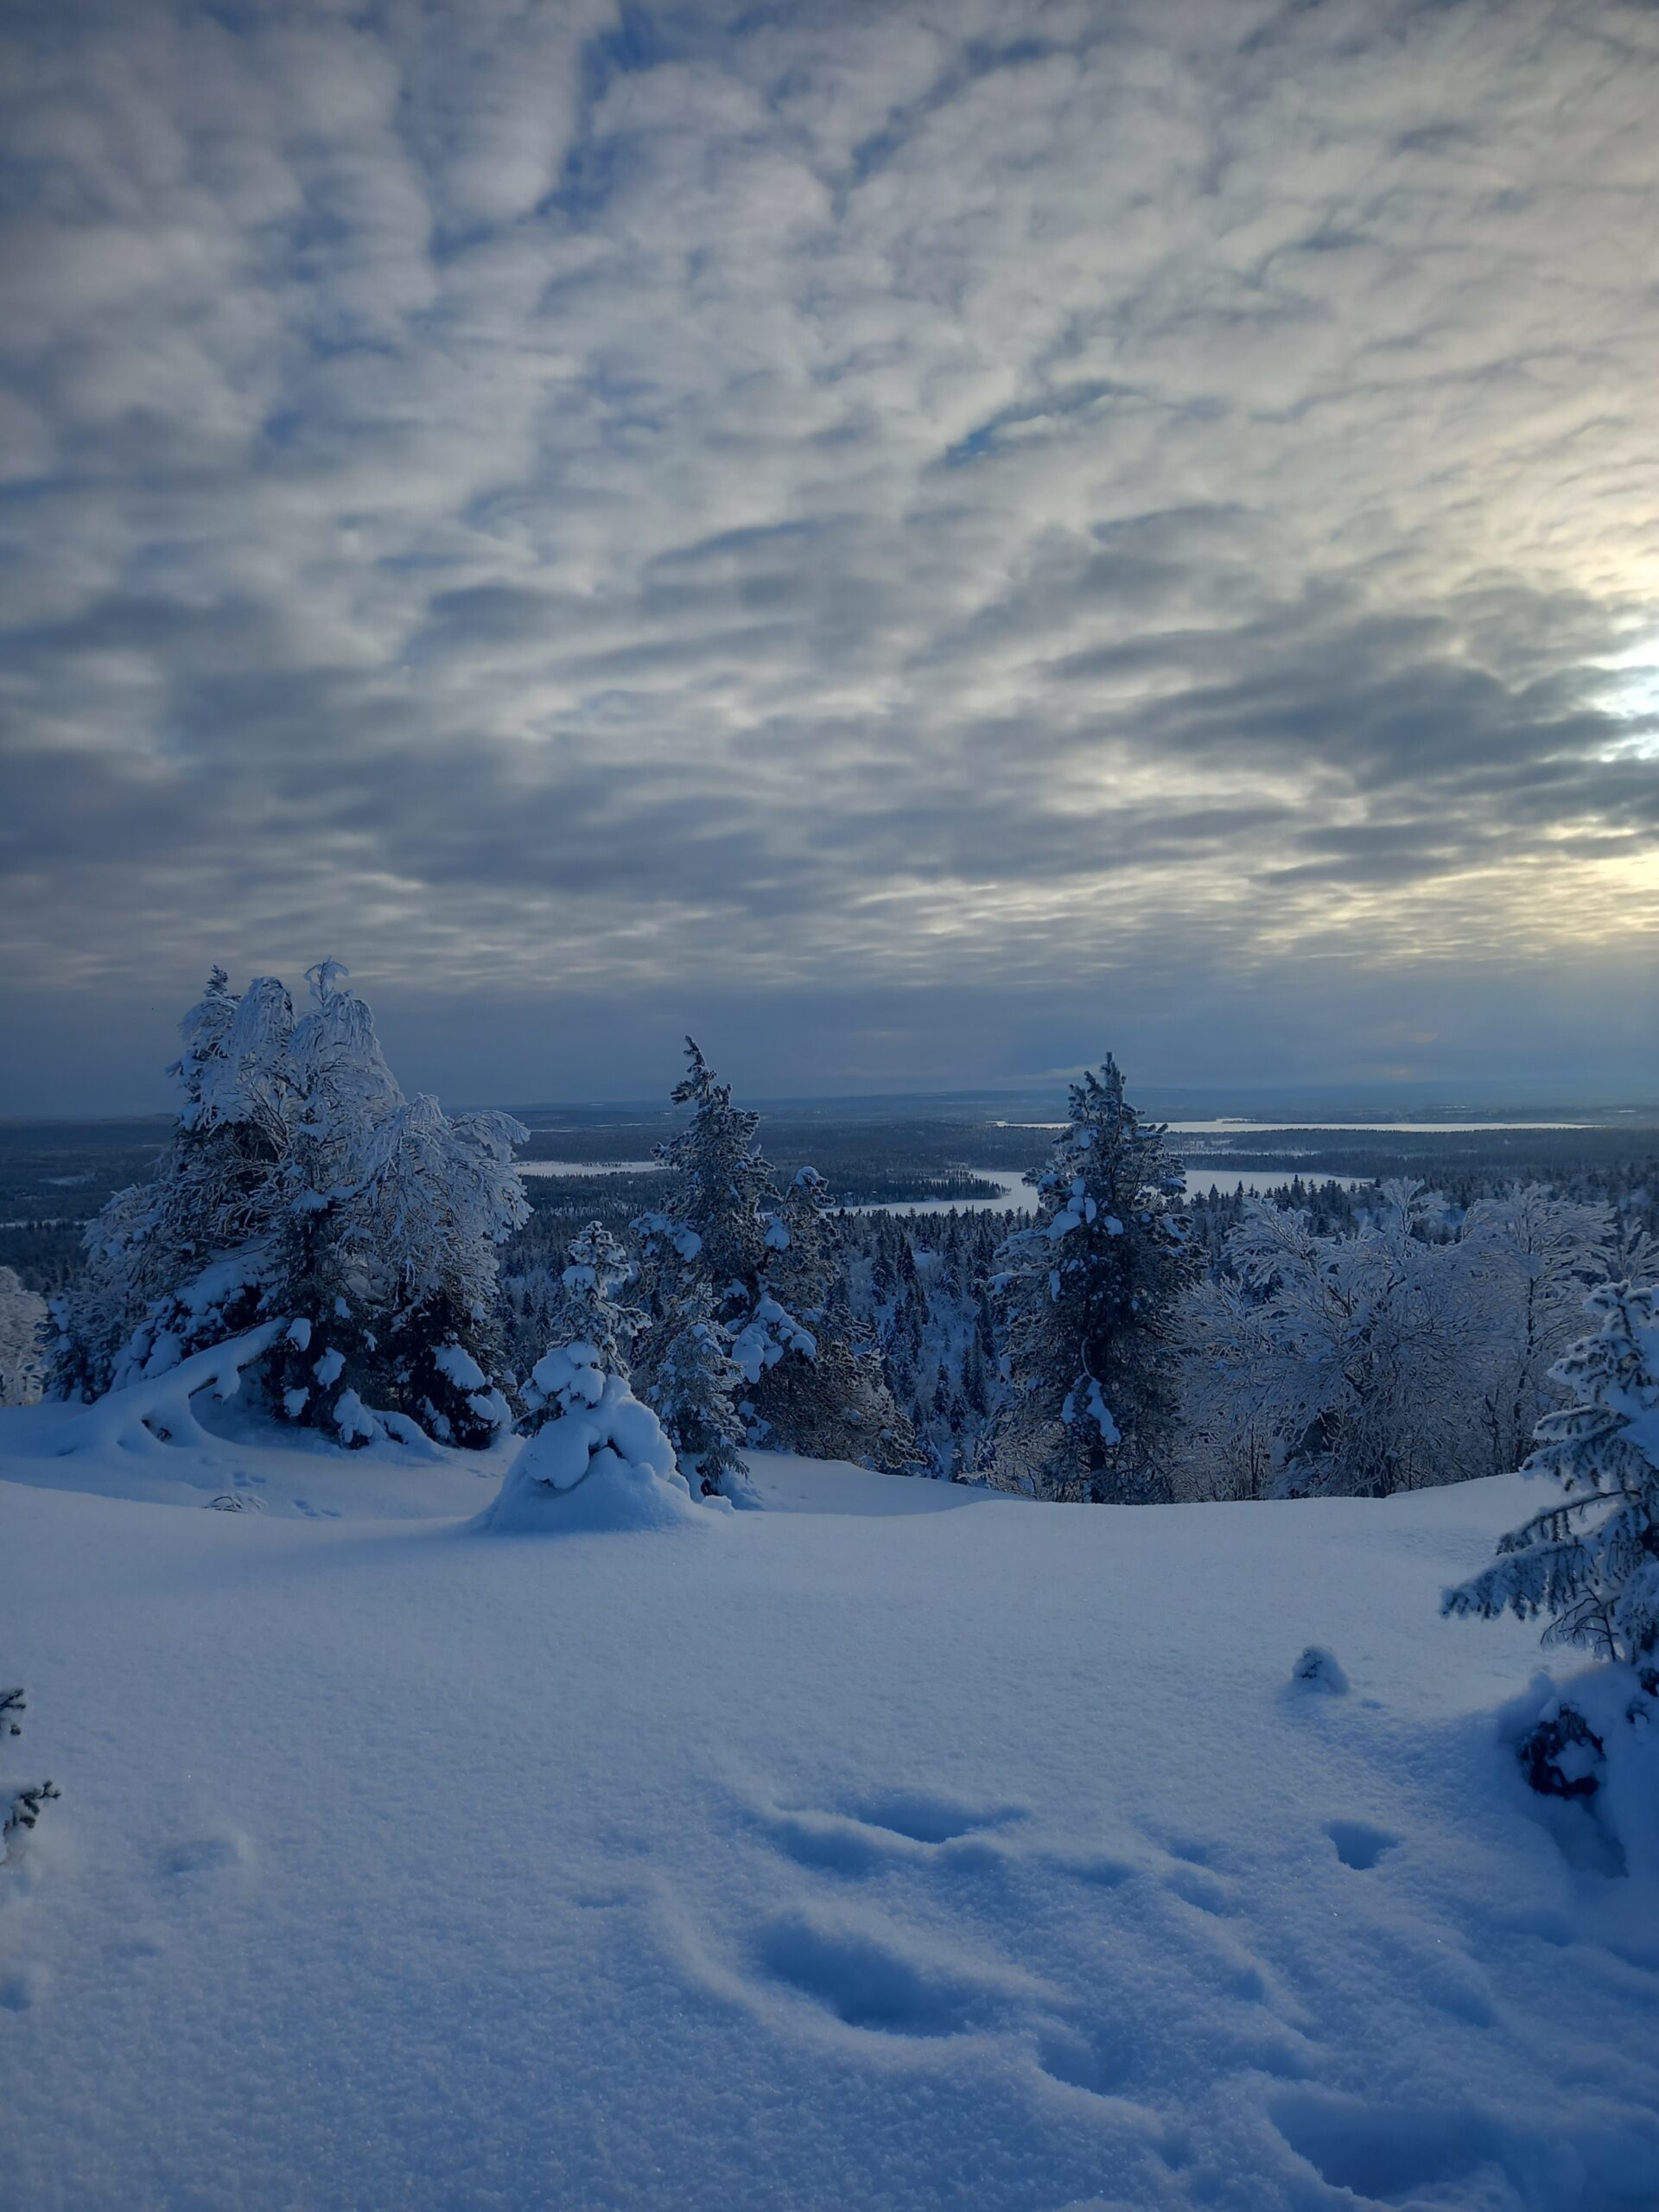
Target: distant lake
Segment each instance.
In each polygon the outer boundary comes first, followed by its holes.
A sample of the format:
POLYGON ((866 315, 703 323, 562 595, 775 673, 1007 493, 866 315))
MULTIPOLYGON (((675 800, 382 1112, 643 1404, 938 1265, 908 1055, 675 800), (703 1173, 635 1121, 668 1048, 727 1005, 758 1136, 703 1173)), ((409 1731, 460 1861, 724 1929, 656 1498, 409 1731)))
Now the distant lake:
MULTIPOLYGON (((910 1216, 959 1211, 1033 1211, 1034 1194, 1020 1171, 969 1166, 963 1172, 999 1185, 997 1197, 861 1205, 847 1209, 860 1213, 881 1211, 910 1216)), ((1222 1165, 1192 1166, 1185 1171, 1186 1191, 1207 1194, 1212 1185, 1228 1195, 1242 1185, 1247 1194, 1262 1194, 1276 1190, 1291 1181, 1294 1169, 1238 1170, 1222 1165)), ((1315 1175, 1306 1179, 1320 1183, 1333 1180, 1345 1188, 1364 1188, 1370 1179, 1349 1175, 1332 1177, 1315 1175)))
MULTIPOLYGON (((1580 1129, 1598 1125, 1576 1122, 1510 1120, 1458 1122, 1409 1120, 1386 1122, 1347 1122, 1257 1121, 1228 1117, 1215 1120, 1172 1121, 1166 1125, 1173 1134, 1237 1136, 1281 1133, 1313 1132, 1327 1135, 1367 1133, 1440 1135, 1580 1129)), ((1067 1126, 1062 1122, 996 1122, 994 1127, 1056 1131, 1067 1126)))
POLYGON ((663 1163, 653 1160, 609 1161, 581 1161, 554 1160, 520 1160, 516 1163, 519 1175, 527 1177, 588 1176, 667 1173, 663 1163))

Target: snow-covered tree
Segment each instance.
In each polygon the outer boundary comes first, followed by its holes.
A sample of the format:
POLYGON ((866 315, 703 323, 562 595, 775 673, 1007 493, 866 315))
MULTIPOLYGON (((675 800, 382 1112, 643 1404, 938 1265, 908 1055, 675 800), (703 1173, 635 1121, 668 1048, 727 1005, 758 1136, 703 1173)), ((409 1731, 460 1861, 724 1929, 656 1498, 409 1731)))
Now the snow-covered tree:
POLYGON ((687 1292, 700 1283, 743 1382, 736 1403, 748 1441, 818 1456, 856 1458, 885 1466, 906 1449, 906 1425, 886 1390, 878 1360, 826 1324, 832 1266, 828 1192, 815 1171, 804 1169, 781 1197, 758 1141, 759 1116, 733 1105, 729 1086, 717 1081, 694 1039, 687 1039, 688 1072, 671 1095, 693 1110, 685 1127, 656 1151, 672 1177, 663 1209, 635 1222, 644 1246, 651 1325, 640 1359, 641 1387, 650 1403, 663 1407, 665 1363, 680 1326, 680 1306, 687 1292))
POLYGON ((1090 1071, 1071 1089, 1067 1124, 1047 1164, 1030 1179, 1038 1194, 1036 1221, 1006 1241, 995 1287, 1005 1315, 1009 1389, 998 1434, 994 1479, 1001 1484, 1062 1501, 1132 1502, 1165 1495, 1174 1417, 1177 1306, 1196 1265, 1185 1245, 1179 1209, 1185 1180, 1163 1125, 1145 1122, 1125 1098, 1122 1076, 1109 1054, 1098 1074, 1090 1071))
POLYGON ((1385 1184, 1378 1216, 1351 1236, 1319 1236, 1304 1211, 1251 1201, 1226 1249, 1233 1279, 1200 1287, 1186 1310, 1195 1422, 1202 1433, 1232 1428, 1240 1451, 1272 1460, 1278 1494, 1338 1493, 1377 1496, 1451 1478, 1467 1440, 1470 1369, 1479 1310, 1469 1253, 1426 1233, 1439 1213, 1438 1203, 1415 1182, 1385 1184))
POLYGON ((41 1395, 41 1333, 48 1319, 46 1301, 28 1289, 12 1268, 0 1266, 0 1406, 16 1406, 33 1402, 41 1395))
POLYGON ((728 1335, 714 1317, 708 1285, 695 1277, 676 1300, 658 1378, 655 1405, 689 1479, 692 1463, 703 1495, 719 1494, 738 1500, 748 1496, 747 1469, 740 1452, 746 1431, 736 1404, 745 1387, 745 1376, 732 1357, 728 1335))
POLYGON ((510 1533, 568 1525, 610 1528, 663 1525, 692 1509, 689 1485, 678 1469, 675 1451, 654 1410, 636 1398, 630 1386, 628 1355, 642 1317, 621 1300, 635 1269, 617 1240, 594 1222, 571 1244, 555 1341, 537 1363, 524 1390, 530 1435, 483 1524, 493 1531, 510 1533))
POLYGON ((595 1402, 599 1380, 609 1375, 628 1382, 632 1347, 644 1325, 644 1313, 624 1300, 638 1270, 619 1240, 597 1222, 592 1222, 572 1240, 561 1278, 550 1347, 534 1370, 523 1392, 531 1431, 573 1404, 595 1402))
POLYGON ((1551 1396, 1547 1374, 1574 1333, 1586 1287, 1604 1271, 1610 1228, 1606 1209, 1563 1201, 1534 1184, 1473 1205, 1459 1223, 1445 1202, 1413 1182, 1384 1184, 1352 1230, 1320 1233, 1306 1210, 1248 1199, 1224 1247, 1220 1272, 1192 1290, 1185 1312, 1184 1457, 1198 1495, 1236 1497, 1330 1492, 1376 1495, 1497 1471, 1515 1464, 1551 1396))
POLYGON ((672 1103, 692 1108, 686 1126, 655 1148, 655 1156, 672 1177, 664 1210, 641 1217, 636 1224, 650 1261, 676 1282, 692 1271, 709 1286, 716 1319, 741 1326, 751 1319, 760 1299, 767 1235, 766 1211, 777 1199, 772 1173, 757 1141, 759 1115, 734 1106, 729 1085, 718 1083, 694 1039, 686 1039, 687 1072, 671 1093, 672 1103))
POLYGON ((1632 1663, 1648 1661, 1659 1648, 1659 1287, 1620 1282, 1599 1285, 1586 1303, 1600 1325, 1567 1352, 1553 1372, 1573 1402, 1545 1415, 1537 1426, 1537 1446, 1522 1471, 1554 1479, 1565 1495, 1500 1541, 1496 1563, 1444 1596, 1443 1611, 1492 1618, 1510 1610, 1522 1618, 1549 1616, 1544 1642, 1586 1646, 1605 1658, 1632 1663))
POLYGON ((891 1396, 874 1343, 855 1333, 849 1310, 830 1300, 836 1269, 836 1236, 829 1186, 815 1169, 804 1166, 788 1185, 767 1221, 764 1273, 766 1296, 748 1329, 740 1333, 734 1349, 750 1381, 747 1399, 754 1432, 806 1457, 849 1459, 890 1472, 914 1471, 920 1464, 912 1426, 891 1396), (772 1347, 779 1342, 792 1357, 772 1357, 772 1347))
POLYGON ((311 1007, 298 1022, 281 982, 262 977, 238 1000, 219 969, 181 1027, 185 1050, 172 1071, 186 1095, 173 1136, 149 1183, 118 1194, 88 1230, 86 1276, 58 1305, 53 1394, 83 1400, 172 1367, 278 1316, 283 1324, 259 1363, 255 1387, 279 1417, 320 1428, 349 1444, 365 1442, 390 1421, 410 1421, 457 1444, 486 1443, 509 1416, 494 1377, 495 1250, 526 1214, 510 1149, 524 1133, 505 1116, 445 1116, 434 1099, 405 1100, 383 1057, 370 1011, 334 962, 310 970, 311 1007))
POLYGON ((287 1057, 294 1016, 287 992, 275 978, 257 978, 239 1000, 230 994, 223 969, 214 969, 202 998, 181 1023, 185 1051, 169 1071, 186 1095, 172 1137, 149 1182, 117 1193, 86 1230, 85 1274, 53 1306, 57 1332, 48 1387, 51 1395, 86 1401, 245 1331, 259 1313, 262 1275, 278 1214, 277 1174, 289 1149, 292 1088, 287 1057))
POLYGON ((1591 1283, 1605 1276, 1614 1230, 1611 1207, 1564 1199, 1536 1182, 1513 1185, 1501 1196, 1477 1200, 1464 1217, 1458 1242, 1472 1258, 1484 1321, 1478 1389, 1494 1473, 1515 1467, 1524 1455, 1538 1421, 1552 1404, 1549 1373, 1580 1332, 1584 1298, 1591 1283))
POLYGON ((368 1304, 377 1317, 378 1353, 391 1375, 395 1402, 440 1440, 466 1447, 483 1447, 511 1419, 506 1400, 491 1379, 500 1363, 496 1314, 497 1250, 528 1216, 521 1183, 512 1162, 512 1147, 526 1135, 519 1123, 496 1111, 448 1117, 434 1097, 423 1095, 398 1107, 376 1126, 353 1204, 366 1220, 368 1304))

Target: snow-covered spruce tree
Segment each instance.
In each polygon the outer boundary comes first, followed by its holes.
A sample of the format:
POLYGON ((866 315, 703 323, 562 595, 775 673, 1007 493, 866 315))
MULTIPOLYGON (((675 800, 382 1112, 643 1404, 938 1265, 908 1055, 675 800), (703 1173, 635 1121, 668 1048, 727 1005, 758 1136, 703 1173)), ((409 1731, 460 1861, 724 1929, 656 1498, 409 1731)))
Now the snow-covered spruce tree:
POLYGON ((499 1115, 448 1119, 432 1099, 405 1101, 381 1053, 370 1011, 334 962, 311 969, 312 1007, 296 1024, 286 989, 273 978, 258 979, 237 1000, 217 969, 201 1001, 181 1024, 186 1050, 172 1071, 186 1093, 178 1124, 149 1183, 118 1194, 88 1230, 86 1277, 55 1309, 60 1334, 52 1376, 54 1395, 83 1399, 173 1369, 194 1354, 278 1318, 286 1326, 254 1367, 254 1388, 276 1414, 359 1445, 385 1426, 409 1422, 456 1443, 485 1443, 508 1417, 493 1380, 495 1249, 523 1217, 522 1192, 510 1160, 519 1127, 499 1115))
POLYGON ((224 970, 214 969, 202 998, 180 1024, 185 1050, 168 1071, 183 1088, 184 1101, 172 1135, 149 1182, 116 1193, 85 1232, 86 1266, 82 1277, 53 1305, 56 1333, 47 1392, 54 1397, 86 1402, 244 1332, 260 1315, 264 1275, 280 1205, 277 1175, 289 1150, 292 1089, 287 1052, 294 1024, 289 994, 276 978, 257 978, 239 998, 231 994, 224 970))
POLYGON ((442 1440, 472 1449, 487 1444, 511 1417, 493 1378, 498 1359, 494 1318, 496 1249, 526 1216, 521 1185, 512 1164, 512 1147, 526 1132, 505 1115, 448 1117, 429 1096, 406 1101, 383 1056, 367 1003, 347 986, 339 963, 325 961, 308 971, 313 1006, 291 1034, 289 1058, 295 1097, 282 1182, 283 1202, 264 1305, 290 1319, 269 1362, 270 1393, 287 1418, 335 1433, 348 1445, 367 1442, 387 1414, 399 1416, 442 1440))
POLYGON ((810 1166, 800 1169, 784 1192, 767 1223, 765 1283, 769 1302, 791 1318, 800 1332, 785 1343, 786 1357, 768 1361, 763 1356, 770 1338, 740 1332, 734 1351, 749 1378, 748 1404, 755 1433, 806 1457, 849 1459, 887 1472, 916 1472, 923 1465, 912 1426, 887 1386, 879 1348, 872 1338, 857 1334, 848 1304, 836 1300, 836 1236, 828 1185, 810 1166))
POLYGON ((263 1310, 286 1315, 289 1325, 264 1363, 263 1379, 276 1411, 299 1425, 321 1428, 351 1446, 370 1442, 377 1430, 369 1403, 391 1407, 378 1325, 388 1318, 373 1310, 370 1209, 364 1204, 378 1129, 405 1102, 380 1050, 369 1006, 345 982, 346 969, 330 959, 308 970, 312 1004, 293 1029, 287 1055, 292 1098, 287 1123, 288 1149, 276 1179, 278 1204, 263 1310))
POLYGON ((714 1318, 708 1284, 694 1277, 676 1300, 658 1375, 656 1406, 664 1428, 679 1457, 682 1468, 704 1495, 723 1495, 737 1502, 748 1496, 747 1466, 739 1452, 746 1431, 736 1406, 747 1380, 731 1354, 729 1338, 714 1318))
POLYGON ((527 1414, 525 1431, 532 1433, 543 1420, 578 1402, 594 1402, 599 1379, 611 1375, 628 1382, 632 1349, 645 1325, 644 1312, 624 1299, 637 1274, 636 1266, 620 1241, 597 1221, 588 1223, 571 1242, 561 1279, 549 1350, 537 1363, 522 1393, 527 1414))
POLYGON ((1071 1089, 1068 1122, 1047 1165, 1031 1178, 1039 1196, 1036 1220, 1005 1242, 993 1285, 1004 1313, 1009 1388, 997 1434, 993 1479, 1000 1485, 1058 1500, 1118 1503, 1152 1500, 1166 1494, 1167 1459, 1176 1414, 1176 1319, 1178 1302, 1197 1265, 1186 1247, 1179 1211, 1185 1180, 1162 1124, 1145 1122, 1125 1098, 1122 1076, 1109 1054, 1098 1075, 1090 1071, 1071 1089))
POLYGON ((1604 1658, 1634 1665, 1649 1663, 1659 1647, 1659 1287, 1621 1282, 1599 1285, 1585 1302, 1599 1327, 1573 1345, 1552 1371, 1574 1402, 1546 1414, 1536 1427, 1537 1446, 1522 1471, 1548 1477, 1560 1484, 1565 1497, 1500 1540, 1495 1564, 1443 1596, 1443 1613, 1494 1618, 1510 1610, 1523 1619, 1548 1615, 1544 1643, 1586 1646, 1604 1658))
POLYGON ((652 1325, 640 1357, 641 1387, 649 1402, 661 1408, 664 1363, 677 1328, 678 1303, 695 1283, 707 1289, 711 1319, 724 1333, 743 1381, 737 1403, 747 1442, 819 1457, 848 1457, 885 1468, 904 1466, 913 1458, 913 1440, 886 1386, 874 1348, 856 1344, 828 1312, 834 1265, 827 1191, 814 1170, 804 1169, 781 1198, 757 1139, 759 1116, 733 1106, 729 1086, 717 1082, 694 1039, 687 1039, 688 1071, 671 1097, 693 1109, 686 1127, 656 1151, 673 1176, 663 1210, 635 1222, 644 1247, 652 1325))
POLYGON ((524 1394, 529 1413, 527 1441, 479 1525, 493 1533, 518 1533, 564 1527, 617 1528, 665 1525, 696 1510, 671 1443, 652 1408, 636 1398, 630 1386, 628 1355, 644 1317, 621 1300, 635 1270, 619 1242, 598 1223, 592 1223, 571 1243, 555 1340, 533 1370, 524 1394))
POLYGON ((357 1205, 368 1219, 369 1306, 376 1316, 377 1357, 389 1373, 391 1400, 439 1440, 466 1448, 481 1448, 511 1421, 507 1401, 492 1379, 500 1366, 496 1294, 497 1251, 529 1216, 512 1148, 527 1135, 519 1123, 496 1111, 448 1117, 433 1097, 423 1094, 397 1109, 375 1128, 357 1205))

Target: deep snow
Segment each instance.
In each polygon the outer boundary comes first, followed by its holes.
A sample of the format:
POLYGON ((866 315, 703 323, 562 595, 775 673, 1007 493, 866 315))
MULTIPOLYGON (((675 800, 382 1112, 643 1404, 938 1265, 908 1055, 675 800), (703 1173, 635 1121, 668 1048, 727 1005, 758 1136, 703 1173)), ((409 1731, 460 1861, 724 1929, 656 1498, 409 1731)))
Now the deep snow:
POLYGON ((1046 1506, 781 1458, 754 1460, 766 1510, 643 1532, 491 1537, 470 1525, 505 1466, 274 1448, 251 1432, 135 1455, 107 1440, 60 1458, 62 1408, 0 1412, 0 1676, 29 1685, 26 1734, 0 1749, 0 1781, 54 1777, 63 1789, 0 1883, 0 2203, 79 2212, 240 2208, 934 2208, 1424 2206, 1572 2212, 1659 2204, 1659 1915, 1648 1872, 1600 1872, 1586 1813, 1529 1797, 1492 1720, 1539 1665, 1532 1630, 1436 1618, 1439 1589, 1478 1566, 1535 1496, 1514 1478, 1388 1501, 1128 1510, 1046 1506), (1310 1644, 1335 1655, 1346 1694, 1292 1684, 1310 1644), (261 1498, 264 1511, 201 1510, 213 1496, 261 1498))

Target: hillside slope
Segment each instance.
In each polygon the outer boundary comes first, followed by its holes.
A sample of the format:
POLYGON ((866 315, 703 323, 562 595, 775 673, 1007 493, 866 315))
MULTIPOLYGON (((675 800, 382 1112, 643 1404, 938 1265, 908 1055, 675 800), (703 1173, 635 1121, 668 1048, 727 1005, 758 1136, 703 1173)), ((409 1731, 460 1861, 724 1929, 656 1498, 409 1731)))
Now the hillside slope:
POLYGON ((1513 1478, 1376 1503, 1123 1510, 1048 1507, 780 1458, 755 1461, 768 1510, 646 1535, 488 1538, 467 1524, 493 1485, 445 1463, 410 1470, 237 1440, 136 1461, 115 1446, 54 1458, 59 1408, 0 1415, 0 1675, 29 1683, 27 1733, 3 1751, 8 1782, 54 1774, 64 1794, 0 1878, 0 2198, 43 2212, 226 2208, 936 2208, 1424 2206, 1580 2212, 1659 2202, 1659 1914, 1644 1874, 1611 1875, 1586 1814, 1529 1796, 1492 1720, 1538 1664, 1529 1630, 1437 1620, 1440 1587, 1481 1560, 1531 1494, 1513 1478), (1351 1683, 1339 1696, 1287 1687, 1305 1645, 1329 1645, 1351 1683), (236 1491, 263 1496, 264 1513, 200 1510, 236 1491))

